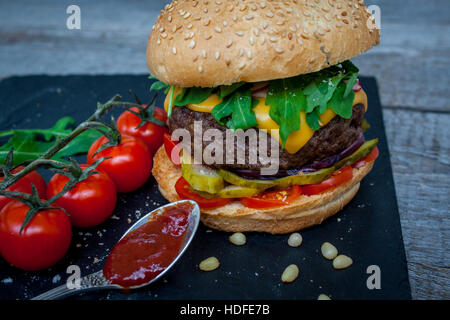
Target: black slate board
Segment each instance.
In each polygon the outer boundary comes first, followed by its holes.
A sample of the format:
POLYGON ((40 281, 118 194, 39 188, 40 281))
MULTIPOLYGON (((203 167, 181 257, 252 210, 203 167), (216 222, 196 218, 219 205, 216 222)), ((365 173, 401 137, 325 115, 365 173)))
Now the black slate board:
MULTIPOLYGON (((367 118, 372 127, 366 133, 366 138, 379 137, 380 155, 371 173, 362 181, 360 190, 357 195, 343 210, 320 225, 301 231, 304 240, 300 248, 292 248, 287 245, 288 235, 276 235, 248 233, 246 246, 238 247, 229 243, 227 233, 212 231, 202 225, 191 246, 180 261, 164 278, 153 285, 127 294, 119 291, 92 292, 76 296, 70 299, 316 299, 319 294, 324 293, 335 299, 410 299, 410 289, 393 179, 378 93, 375 78, 362 78, 362 84, 369 97, 369 106, 367 118), (324 259, 320 253, 320 245, 326 241, 333 243, 340 252, 353 258, 354 264, 346 270, 335 271, 330 261, 324 259), (381 290, 368 290, 366 283, 368 276, 366 270, 369 265, 378 265, 381 271, 381 290), (294 283, 284 284, 279 279, 285 267, 293 263, 299 266, 300 276, 294 283), (217 256, 221 263, 220 269, 207 273, 198 270, 198 263, 208 256, 217 256)), ((79 122, 87 118, 93 111, 97 101, 105 102, 117 93, 123 94, 125 100, 133 101, 127 89, 133 89, 144 102, 149 99, 149 81, 146 76, 36 76, 7 78, 0 82, 0 130, 19 128, 51 127, 58 118, 70 115, 79 122)), ((37 272, 25 272, 12 267, 0 258, 0 299, 27 299, 65 282, 67 278, 66 268, 73 264, 80 266, 83 275, 101 269, 106 255, 125 230, 142 215, 167 202, 158 192, 155 181, 152 177, 145 186, 133 193, 121 195, 114 215, 117 219, 110 219, 98 227, 87 230, 74 228, 72 244, 66 256, 59 263, 48 270, 37 272)))

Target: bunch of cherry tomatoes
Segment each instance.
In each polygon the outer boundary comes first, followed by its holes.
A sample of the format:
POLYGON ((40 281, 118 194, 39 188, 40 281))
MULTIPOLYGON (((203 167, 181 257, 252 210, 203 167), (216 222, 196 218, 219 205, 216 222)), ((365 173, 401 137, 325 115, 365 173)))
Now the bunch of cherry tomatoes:
MULTIPOLYGON (((0 255, 12 265, 25 270, 40 270, 50 267, 62 258, 66 253, 70 245, 72 237, 72 226, 87 228, 96 226, 103 222, 111 215, 115 208, 117 200, 117 193, 132 192, 145 184, 151 174, 153 155, 163 143, 163 137, 168 131, 166 127, 152 122, 147 122, 138 128, 141 121, 140 117, 128 111, 124 111, 117 120, 117 127, 122 136, 120 144, 108 147, 96 153, 99 148, 109 140, 103 135, 91 145, 87 155, 87 164, 80 166, 85 168, 100 158, 109 157, 98 165, 94 173, 86 179, 76 184, 72 189, 56 200, 53 206, 66 209, 48 209, 39 211, 31 220, 24 229, 20 231, 29 207, 22 202, 0 195, 0 255)), ((31 183, 35 185, 41 199, 48 199, 62 191, 69 178, 60 174, 54 174, 47 186, 45 181, 39 173, 35 171, 27 175, 6 190, 27 193, 32 193, 31 183)), ((167 116, 163 109, 155 108, 154 117, 166 124, 167 116)), ((24 167, 17 167, 13 173, 21 171, 24 167)), ((135 107, 131 111, 139 113, 139 109, 135 107)))

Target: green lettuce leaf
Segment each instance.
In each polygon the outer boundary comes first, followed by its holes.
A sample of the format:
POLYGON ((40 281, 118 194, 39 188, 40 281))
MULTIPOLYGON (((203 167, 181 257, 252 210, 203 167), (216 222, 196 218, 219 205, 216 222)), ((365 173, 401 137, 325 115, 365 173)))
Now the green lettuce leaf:
POLYGON ((258 101, 252 100, 250 87, 247 86, 243 88, 226 97, 222 102, 213 108, 211 114, 220 124, 224 125, 233 130, 251 128, 257 126, 257 120, 253 108, 258 101))
POLYGON ((266 104, 270 106, 269 116, 280 126, 280 137, 282 141, 282 146, 284 147, 286 140, 292 132, 300 129, 300 111, 305 110, 307 105, 305 96, 301 88, 295 78, 284 79, 274 80, 270 82, 266 98, 266 104))

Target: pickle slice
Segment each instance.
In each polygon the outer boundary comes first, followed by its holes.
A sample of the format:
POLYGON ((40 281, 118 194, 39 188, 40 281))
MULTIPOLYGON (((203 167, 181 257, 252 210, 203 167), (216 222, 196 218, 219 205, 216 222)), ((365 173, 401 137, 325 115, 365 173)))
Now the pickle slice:
POLYGON ((222 169, 218 169, 218 174, 227 182, 233 185, 259 190, 263 190, 269 188, 273 186, 273 180, 267 180, 247 179, 243 178, 236 174, 222 169))
POLYGON ((216 170, 210 168, 199 164, 193 164, 190 158, 191 157, 184 152, 181 158, 182 170, 182 175, 192 188, 197 191, 203 191, 211 194, 215 194, 224 188, 224 181, 222 177, 218 174, 216 170))
POLYGON ((370 140, 366 141, 363 145, 361 145, 359 149, 349 156, 341 160, 334 164, 334 170, 337 170, 347 165, 351 165, 368 155, 369 155, 376 146, 378 142, 378 139, 372 139, 374 140, 370 140))
POLYGON ((303 185, 319 183, 331 176, 331 175, 336 169, 332 167, 321 169, 311 173, 301 173, 294 175, 288 176, 274 180, 274 186, 278 188, 285 188, 294 185, 303 185))
POLYGON ((259 193, 261 191, 260 190, 233 185, 229 185, 220 191, 214 196, 216 196, 220 198, 235 198, 250 197, 255 195, 259 193))

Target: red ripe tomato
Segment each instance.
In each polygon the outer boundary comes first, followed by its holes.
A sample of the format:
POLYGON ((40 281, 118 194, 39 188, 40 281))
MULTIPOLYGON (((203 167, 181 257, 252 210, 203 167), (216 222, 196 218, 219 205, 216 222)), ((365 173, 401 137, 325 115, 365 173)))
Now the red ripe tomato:
MULTIPOLYGON (((93 227, 105 221, 114 211, 117 200, 117 193, 115 184, 107 174, 97 170, 97 172, 93 174, 86 179, 78 183, 70 190, 54 202, 54 205, 64 208, 66 210, 73 225, 79 227, 93 227)), ((47 192, 47 198, 50 198, 62 191, 62 190, 70 178, 60 174, 55 174, 51 179, 48 185, 47 192)), ((82 168, 86 168, 88 165, 81 165, 82 168)))
MULTIPOLYGON (((128 111, 124 111, 119 117, 117 121, 117 126, 120 133, 123 134, 133 136, 139 138, 144 141, 152 155, 155 154, 158 149, 163 143, 163 134, 169 132, 167 128, 152 122, 148 120, 142 127, 136 128, 141 124, 141 119, 134 114, 128 111)), ((167 114, 162 108, 155 108, 153 117, 165 123, 167 120, 167 114)), ((130 110, 139 113, 139 108, 133 106, 130 110)), ((146 108, 145 104, 143 108, 146 108)))
POLYGON ((299 185, 295 185, 287 188, 268 191, 262 193, 256 196, 250 197, 241 198, 240 201, 244 206, 251 208, 260 209, 273 208, 287 205, 291 203, 297 199, 302 193, 302 189, 299 185))
POLYGON ((132 136, 122 135, 121 143, 116 146, 109 147, 101 151, 94 156, 95 152, 104 144, 109 140, 103 136, 96 140, 91 146, 88 152, 87 160, 90 165, 101 157, 112 157, 99 164, 98 170, 105 172, 114 182, 118 192, 130 192, 135 190, 142 186, 147 181, 150 176, 152 167, 152 158, 148 149, 143 141, 132 136))
POLYGON ((343 183, 347 182, 351 180, 353 176, 353 170, 351 166, 345 166, 339 170, 334 172, 331 177, 317 184, 313 184, 307 185, 302 186, 303 192, 304 194, 309 196, 319 194, 324 192, 330 189, 338 186, 343 183))
POLYGON ((0 251, 5 260, 11 264, 21 269, 28 270, 39 270, 47 268, 53 265, 63 257, 69 248, 72 236, 70 220, 66 214, 60 209, 52 209, 40 211, 35 215, 24 229, 20 235, 19 232, 25 217, 29 209, 28 206, 18 201, 11 201, 0 213, 0 251))
POLYGON ((196 193, 190 189, 187 181, 181 176, 177 181, 175 185, 175 189, 178 195, 181 199, 185 199, 192 200, 198 203, 201 208, 207 209, 211 209, 221 207, 233 201, 233 199, 223 198, 205 198, 196 193))
POLYGON ((352 166, 354 168, 358 169, 365 165, 368 161, 369 162, 373 161, 378 158, 379 154, 379 152, 378 147, 375 147, 371 152, 370 154, 354 163, 352 166))
POLYGON ((164 143, 164 147, 167 155, 172 162, 174 164, 178 167, 181 167, 180 153, 181 149, 176 141, 171 140, 171 136, 169 133, 165 133, 163 139, 164 143))
MULTIPOLYGON (((32 189, 31 182, 35 185, 39 195, 43 200, 46 192, 46 185, 45 181, 39 173, 35 171, 33 171, 18 181, 13 185, 6 189, 6 190, 25 193, 32 194, 32 189)), ((14 199, 4 196, 0 196, 0 210, 7 204, 14 199)), ((12 173, 16 173, 24 169, 24 167, 20 166, 13 170, 12 173)), ((4 177, 0 177, 0 181, 2 181, 4 177)))

